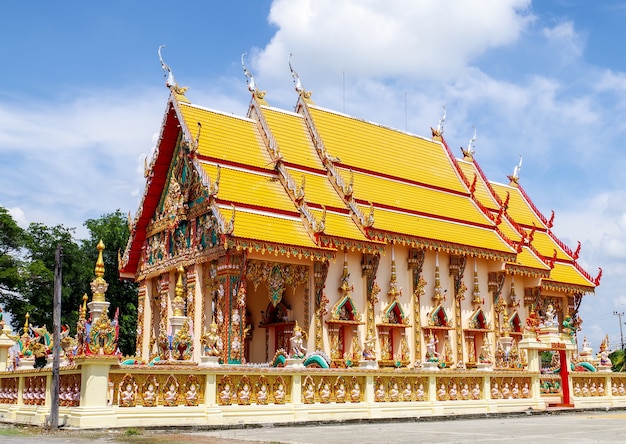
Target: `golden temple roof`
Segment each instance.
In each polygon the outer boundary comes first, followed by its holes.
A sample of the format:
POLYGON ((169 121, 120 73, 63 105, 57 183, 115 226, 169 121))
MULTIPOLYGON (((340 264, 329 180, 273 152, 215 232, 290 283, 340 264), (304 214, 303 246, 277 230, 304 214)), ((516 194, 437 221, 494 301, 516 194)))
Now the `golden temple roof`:
MULTIPOLYGON (((550 288, 582 288, 593 291, 594 283, 576 263, 572 253, 550 231, 550 225, 529 200, 522 188, 488 182, 475 160, 458 160, 452 156, 444 140, 432 140, 318 107, 309 101, 299 101, 297 113, 273 108, 253 96, 247 117, 236 116, 192 104, 186 97, 172 93, 164 125, 161 152, 171 157, 179 143, 187 149, 192 163, 201 173, 213 209, 225 221, 233 220, 232 230, 224 234, 226 247, 315 258, 329 258, 344 248, 381 252, 389 241, 504 262, 510 273, 531 275, 550 282, 550 288)), ((165 174, 161 165, 160 176, 149 186, 165 188, 165 174)), ((156 188, 145 195, 157 196, 156 188)))

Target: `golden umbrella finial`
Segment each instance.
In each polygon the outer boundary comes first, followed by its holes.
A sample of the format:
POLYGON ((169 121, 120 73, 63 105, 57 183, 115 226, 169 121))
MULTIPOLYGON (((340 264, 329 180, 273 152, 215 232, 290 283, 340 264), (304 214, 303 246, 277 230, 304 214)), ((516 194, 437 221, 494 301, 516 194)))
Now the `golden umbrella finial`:
POLYGON ((108 287, 108 284, 103 277, 105 271, 103 257, 102 253, 105 247, 105 246, 101 239, 97 245, 98 252, 98 258, 96 262, 95 271, 96 278, 91 282, 91 287, 93 294, 92 301, 101 302, 105 302, 105 293, 108 287))

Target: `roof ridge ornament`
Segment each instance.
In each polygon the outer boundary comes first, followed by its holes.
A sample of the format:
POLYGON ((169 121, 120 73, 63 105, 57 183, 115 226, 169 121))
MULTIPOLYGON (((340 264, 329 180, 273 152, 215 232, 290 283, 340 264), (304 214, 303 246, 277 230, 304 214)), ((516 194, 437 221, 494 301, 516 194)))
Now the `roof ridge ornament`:
POLYGON ((253 76, 247 69, 245 64, 244 59, 248 52, 244 52, 241 56, 241 62, 244 74, 246 78, 246 82, 248 86, 248 90, 252 93, 254 97, 260 100, 263 100, 266 93, 265 91, 260 91, 257 89, 255 81, 253 76))
POLYGON ((173 73, 171 69, 164 61, 161 54, 161 49, 165 47, 165 45, 160 45, 157 50, 162 69, 165 73, 166 81, 166 85, 169 89, 177 94, 183 95, 188 89, 188 87, 180 87, 175 80, 173 73))
POLYGON ((518 165, 515 166, 514 170, 512 175, 506 177, 510 180, 509 186, 515 186, 517 187, 519 183, 519 172, 522 166, 522 161, 523 159, 521 154, 519 155, 520 159, 518 165))
POLYGON ((292 53, 289 54, 288 62, 294 85, 296 92, 305 99, 310 99, 312 92, 308 91, 303 88, 302 83, 300 77, 297 72, 293 68, 291 62, 292 53))

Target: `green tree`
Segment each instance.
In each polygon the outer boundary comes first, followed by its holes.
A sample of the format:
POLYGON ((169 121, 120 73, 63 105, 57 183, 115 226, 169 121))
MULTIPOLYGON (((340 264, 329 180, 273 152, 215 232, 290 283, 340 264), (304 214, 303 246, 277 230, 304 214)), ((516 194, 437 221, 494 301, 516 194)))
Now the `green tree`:
POLYGON ((626 352, 623 350, 616 350, 608 356, 612 363, 612 371, 617 372, 626 372, 626 352))
POLYGON ((31 223, 24 236, 26 256, 23 272, 24 282, 21 289, 21 298, 15 298, 7 304, 7 308, 12 314, 12 325, 15 331, 19 331, 23 324, 26 312, 30 314, 30 323, 35 326, 45 326, 52 332, 52 304, 54 288, 54 278, 55 256, 57 245, 62 245, 62 265, 61 323, 75 328, 78 315, 77 311, 82 300, 82 296, 89 289, 89 270, 85 255, 80 246, 74 239, 74 229, 65 227, 61 225, 50 227, 40 223, 31 223))
MULTIPOLYGON (((89 231, 90 235, 89 239, 83 241, 83 249, 93 267, 97 258, 97 244, 101 239, 106 247, 102 254, 105 266, 105 279, 109 285, 106 294, 106 300, 111 303, 109 310, 109 316, 112 320, 119 308, 118 326, 120 335, 118 345, 122 355, 134 355, 135 351, 137 312, 137 285, 133 282, 119 279, 118 266, 118 252, 125 249, 130 233, 125 215, 118 210, 111 213, 102 215, 99 219, 89 219, 84 224, 89 231)), ((91 275, 95 277, 93 270, 91 275)))
POLYGON ((16 223, 10 214, 4 207, 0 207, 0 302, 8 311, 7 302, 18 297, 18 293, 21 287, 22 279, 20 271, 21 264, 20 255, 20 251, 24 245, 24 232, 16 223))

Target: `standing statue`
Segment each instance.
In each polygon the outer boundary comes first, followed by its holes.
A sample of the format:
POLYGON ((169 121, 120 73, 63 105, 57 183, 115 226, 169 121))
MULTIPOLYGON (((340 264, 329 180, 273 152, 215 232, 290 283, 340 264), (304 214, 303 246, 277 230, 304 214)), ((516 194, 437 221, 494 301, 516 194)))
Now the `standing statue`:
POLYGON ((438 343, 438 339, 434 336, 432 331, 429 336, 429 339, 426 345, 426 361, 431 362, 438 362, 439 358, 439 354, 436 349, 436 344, 438 343))
POLYGON ((375 347, 375 338, 370 332, 367 336, 364 342, 364 346, 362 354, 363 355, 363 359, 367 361, 376 360, 375 347))
POLYGON ((304 346, 305 332, 300 328, 296 321, 293 335, 290 339, 290 357, 295 358, 302 359, 305 355, 307 350, 304 346))

